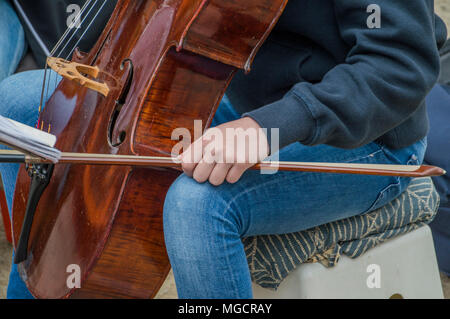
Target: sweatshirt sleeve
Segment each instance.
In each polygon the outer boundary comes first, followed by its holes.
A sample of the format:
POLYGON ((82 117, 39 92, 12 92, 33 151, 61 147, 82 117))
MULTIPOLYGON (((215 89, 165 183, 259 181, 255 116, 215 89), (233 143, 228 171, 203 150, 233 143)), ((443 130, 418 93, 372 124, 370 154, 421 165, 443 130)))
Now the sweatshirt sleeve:
POLYGON ((405 121, 423 102, 425 97, 436 81, 439 74, 439 56, 436 42, 433 0, 334 0, 335 14, 341 37, 350 49, 344 63, 339 64, 329 71, 319 83, 300 82, 293 86, 289 92, 281 99, 245 114, 253 118, 264 128, 279 128, 280 136, 280 147, 299 141, 306 145, 326 144, 343 148, 356 148, 371 142, 405 121), (381 27, 370 29, 367 25, 367 20, 371 13, 367 11, 367 7, 375 2, 381 9, 381 27))

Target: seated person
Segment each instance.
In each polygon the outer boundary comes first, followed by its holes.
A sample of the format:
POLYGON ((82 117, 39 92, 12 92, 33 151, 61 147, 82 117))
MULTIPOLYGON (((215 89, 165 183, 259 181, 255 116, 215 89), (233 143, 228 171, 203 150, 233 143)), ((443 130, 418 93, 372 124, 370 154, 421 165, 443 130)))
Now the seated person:
MULTIPOLYGON (((432 12, 433 0, 417 0, 401 1, 379 0, 378 5, 382 8, 381 29, 367 22, 371 15, 366 10, 373 2, 344 0, 326 1, 305 0, 289 2, 279 22, 256 57, 252 71, 248 76, 241 72, 234 78, 216 115, 214 125, 224 132, 227 128, 256 128, 279 129, 280 145, 279 160, 302 161, 399 164, 420 164, 424 157, 428 127, 424 99, 435 83, 439 74, 439 49, 446 39, 445 24, 432 12)), ((201 158, 191 159, 186 154, 182 157, 184 173, 174 183, 166 196, 164 210, 164 230, 166 245, 180 298, 252 298, 250 274, 241 238, 254 235, 290 233, 375 210, 397 197, 409 184, 409 178, 352 175, 279 172, 274 175, 263 175, 256 171, 248 171, 251 163, 209 163, 201 158)), ((31 125, 37 121, 36 109, 39 102, 42 73, 13 75, 0 83, 0 114, 31 125)), ((10 206, 12 201, 17 166, 0 165, 10 206)), ((30 297, 14 266, 8 292, 10 298, 30 297)), ((268 151, 269 141, 263 134, 259 138, 268 151)), ((226 153, 223 148, 214 151, 226 153)))

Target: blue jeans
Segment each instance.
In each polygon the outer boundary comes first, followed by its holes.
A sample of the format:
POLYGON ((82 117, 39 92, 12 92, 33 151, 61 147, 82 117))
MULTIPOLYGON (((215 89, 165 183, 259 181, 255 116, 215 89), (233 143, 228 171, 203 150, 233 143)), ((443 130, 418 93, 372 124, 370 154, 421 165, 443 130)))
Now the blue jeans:
MULTIPOLYGON (((13 75, 26 51, 26 42, 23 29, 17 16, 8 1, 4 0, 0 0, 0 100, 3 104, 0 113, 4 116, 17 120, 31 126, 34 126, 38 117, 38 106, 40 102, 41 90, 43 82, 43 71, 31 71, 13 75)), ((19 166, 12 164, 1 164, 0 171, 4 186, 8 206, 11 210, 15 184, 19 166)), ((8 287, 8 298, 32 298, 25 285, 18 274, 17 266, 13 265, 11 270, 10 279, 8 287)), ((0 149, 6 149, 6 147, 0 145, 0 149)), ((53 80, 57 77, 53 72, 53 80)), ((51 95, 51 89, 48 94, 51 95)))
MULTIPOLYGON (((0 0, 0 87, 6 87, 14 84, 13 81, 3 83, 5 79, 12 75, 17 68, 25 52, 26 46, 24 31, 17 16, 8 1, 4 0, 0 0)), ((13 193, 15 181, 18 169, 18 165, 1 165, 1 174, 3 179, 8 200, 8 207, 11 207, 13 193)), ((10 283, 9 287, 13 287, 16 292, 15 296, 21 298, 32 298, 23 282, 18 275, 16 266, 13 266, 10 278, 10 283)), ((16 92, 2 92, 0 100, 9 100, 8 96, 4 96, 5 93, 11 94, 16 92)), ((22 114, 21 118, 28 115, 22 114)), ((6 148, 0 145, 0 149, 6 148)))
POLYGON ((14 73, 25 52, 26 45, 24 31, 17 16, 8 1, 4 0, 0 0, 0 82, 7 77, 14 73))
MULTIPOLYGON (((7 117, 31 126, 35 126, 39 115, 38 108, 40 101, 44 73, 42 69, 15 74, 7 78, 0 82, 0 103, 3 103, 0 107, 0 115, 7 117)), ((19 168, 19 164, 0 164, 0 173, 3 181, 6 199, 8 207, 11 211, 16 180, 19 168)), ((20 299, 33 298, 18 274, 17 266, 13 264, 10 277, 7 294, 9 298, 20 299)), ((55 81, 51 81, 54 83, 50 87, 48 97, 50 97, 55 86, 55 81)), ((59 82, 60 78, 52 71, 51 77, 59 82)), ((0 144, 0 149, 6 149, 8 148, 0 144)))

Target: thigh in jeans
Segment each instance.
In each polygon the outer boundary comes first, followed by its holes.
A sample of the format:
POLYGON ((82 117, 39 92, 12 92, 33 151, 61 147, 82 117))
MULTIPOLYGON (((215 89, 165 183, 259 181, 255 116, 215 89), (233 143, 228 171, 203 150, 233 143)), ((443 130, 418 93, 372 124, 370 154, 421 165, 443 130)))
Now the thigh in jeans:
MULTIPOLYGON (((43 71, 38 70, 20 73, 13 75, 0 82, 0 115, 31 126, 35 126, 39 115, 39 105, 41 96, 43 81, 43 71)), ((19 165, 15 164, 0 164, 0 171, 4 183, 8 206, 11 210, 12 198, 19 165)), ((4 150, 7 147, 1 146, 4 150)))
MULTIPOLYGON (((41 70, 25 72, 13 75, 0 82, 0 115, 4 116, 25 124, 32 126, 36 124, 39 114, 38 109, 41 97, 44 72, 41 70)), ((11 208, 19 165, 15 164, 0 164, 0 172, 3 180, 8 207, 11 208)), ((19 275, 17 270, 17 266, 13 265, 11 272, 8 288, 8 298, 30 298, 31 296, 19 275)), ((48 96, 52 95, 50 90, 48 96)), ((0 145, 0 148, 7 148, 0 145)), ((53 74, 54 79, 57 76, 53 74)))

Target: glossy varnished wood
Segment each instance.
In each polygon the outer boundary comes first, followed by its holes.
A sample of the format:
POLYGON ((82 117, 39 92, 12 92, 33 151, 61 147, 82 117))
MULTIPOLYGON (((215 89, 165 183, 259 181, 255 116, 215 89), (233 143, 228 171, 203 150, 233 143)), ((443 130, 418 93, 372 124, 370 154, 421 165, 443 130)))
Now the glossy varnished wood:
POLYGON ((151 298, 157 293, 169 271, 170 267, 164 244, 162 221, 162 213, 164 198, 161 194, 165 194, 173 181, 180 174, 175 171, 145 169, 135 169, 130 175, 119 208, 109 239, 105 246, 102 256, 95 265, 90 276, 85 282, 82 289, 75 292, 74 298, 151 298))
POLYGON ((231 0, 226 1, 220 0, 210 0, 208 5, 205 9, 201 11, 198 17, 193 24, 184 40, 183 47, 188 50, 247 71, 250 71, 251 64, 258 50, 265 40, 274 26, 288 1, 259 0, 257 3, 253 1, 231 0))
MULTIPOLYGON (((74 61, 99 68, 98 81, 105 82, 110 90, 107 97, 64 78, 46 106, 40 120, 46 130, 51 127, 51 132, 58 137, 57 148, 64 152, 133 155, 152 155, 169 154, 174 143, 171 139, 172 130, 179 127, 193 128, 193 120, 199 120, 208 125, 236 67, 246 68, 283 9, 286 1, 245 1, 247 13, 243 15, 242 6, 238 1, 218 0, 120 0, 108 25, 92 51, 85 54, 77 51, 74 55, 74 61), (129 75, 127 67, 121 67, 126 59, 132 60, 134 75, 126 101, 112 126, 112 117, 129 75), (107 138, 111 126, 113 145, 123 137, 123 144, 114 147, 107 138), (208 22, 210 17, 223 10, 221 19, 208 22), (216 31, 211 36, 211 26, 216 31), (239 27, 234 26, 238 19, 239 27)), ((167 189, 179 173, 165 169, 148 169, 119 166, 57 165, 51 181, 38 206, 30 237, 28 259, 19 265, 19 270, 29 289, 38 298, 78 297, 139 298, 152 297, 158 290, 170 268, 164 246, 162 227, 162 206, 167 189), (81 289, 72 289, 67 286, 67 267, 73 264, 80 266, 82 278, 81 289)), ((29 189, 29 178, 23 166, 19 173, 13 205, 14 244, 18 242, 29 189)))
POLYGON ((172 48, 166 56, 159 69, 155 80, 145 100, 140 116, 140 120, 136 128, 133 148, 138 155, 148 155, 159 153, 166 155, 171 154, 172 148, 179 141, 170 139, 174 128, 187 128, 194 139, 194 120, 201 120, 203 129, 208 127, 217 106, 234 72, 234 68, 212 60, 184 51, 177 53, 172 48))

